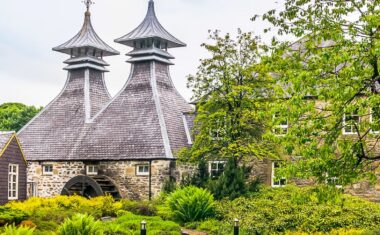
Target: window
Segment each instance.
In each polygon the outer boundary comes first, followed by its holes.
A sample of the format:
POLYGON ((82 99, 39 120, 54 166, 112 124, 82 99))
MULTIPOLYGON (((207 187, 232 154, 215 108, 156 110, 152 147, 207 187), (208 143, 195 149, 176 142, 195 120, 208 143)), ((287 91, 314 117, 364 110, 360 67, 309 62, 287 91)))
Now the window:
POLYGON ((356 134, 357 132, 356 127, 360 122, 360 118, 358 112, 359 111, 355 111, 350 113, 345 113, 343 119, 343 134, 349 135, 350 134, 356 134))
POLYGON ((42 166, 43 170, 43 174, 46 175, 52 175, 53 173, 53 165, 51 164, 47 164, 42 166))
POLYGON ((98 166, 96 165, 87 165, 86 167, 86 171, 87 175, 97 175, 98 173, 98 166))
POLYGON ((380 133, 380 107, 375 107, 377 108, 372 108, 371 111, 371 117, 370 115, 371 121, 370 119, 372 126, 372 132, 375 133, 380 133))
POLYGON ((19 166, 15 164, 9 164, 8 181, 8 199, 11 200, 17 200, 18 198, 18 176, 19 166))
POLYGON ((282 187, 286 185, 286 178, 284 177, 280 177, 276 176, 276 172, 280 167, 280 163, 278 162, 273 162, 272 165, 272 187, 282 187))
POLYGON ((136 166, 136 175, 146 176, 149 175, 149 165, 140 165, 136 166))
POLYGON ((287 134, 289 126, 288 119, 286 118, 281 117, 279 114, 275 114, 273 117, 273 118, 275 125, 273 130, 274 134, 278 135, 279 136, 283 136, 287 134))
POLYGON ((213 140, 221 140, 222 138, 222 137, 226 135, 225 126, 225 120, 222 121, 218 119, 216 120, 215 120, 213 124, 214 124, 210 129, 210 134, 213 140))
POLYGON ((224 161, 210 161, 209 164, 209 173, 212 179, 216 179, 217 178, 223 173, 226 162, 224 161))

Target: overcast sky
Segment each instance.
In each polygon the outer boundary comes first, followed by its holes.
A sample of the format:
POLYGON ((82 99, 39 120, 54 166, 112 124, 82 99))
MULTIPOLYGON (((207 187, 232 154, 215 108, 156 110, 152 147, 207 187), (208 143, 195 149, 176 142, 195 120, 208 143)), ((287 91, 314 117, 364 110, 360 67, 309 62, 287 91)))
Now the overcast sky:
MULTIPOLYGON (((65 66, 62 62, 69 57, 64 54, 54 52, 50 49, 65 42, 74 36, 82 26, 85 8, 81 0, 38 0, 30 1, 3 0, 0 9, 0 104, 6 102, 20 102, 30 105, 47 105, 62 89, 68 73, 61 69, 65 66)), ((186 88, 186 75, 195 73, 200 59, 208 56, 207 52, 199 45, 208 39, 208 30, 218 29, 225 33, 236 33, 238 27, 246 31, 254 31, 257 35, 262 35, 263 23, 251 23, 250 18, 256 14, 262 14, 270 9, 279 8, 282 1, 270 0, 155 0, 156 13, 161 23, 169 32, 182 41, 187 43, 188 47, 171 49, 169 52, 177 58, 172 61, 176 64, 171 67, 171 74, 178 91, 189 101, 191 97, 191 91, 186 88)), ((120 56, 105 57, 106 61, 111 64, 110 71, 106 76, 107 87, 112 95, 116 94, 126 81, 129 74, 130 66, 125 55, 132 49, 112 41, 130 32, 144 19, 148 4, 148 0, 95 0, 95 4, 91 8, 93 26, 100 37, 111 46, 121 52, 120 56)))

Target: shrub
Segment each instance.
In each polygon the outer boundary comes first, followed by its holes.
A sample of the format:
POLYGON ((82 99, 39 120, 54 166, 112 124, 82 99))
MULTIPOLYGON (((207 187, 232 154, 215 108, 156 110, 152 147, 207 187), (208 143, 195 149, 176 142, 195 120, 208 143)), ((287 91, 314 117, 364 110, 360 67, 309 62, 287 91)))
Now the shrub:
POLYGON ((286 231, 299 231, 311 234, 318 232, 329 233, 334 230, 341 229, 374 229, 380 222, 380 205, 373 203, 351 196, 331 191, 333 189, 328 189, 316 187, 299 188, 294 186, 289 186, 282 188, 265 188, 248 198, 241 197, 233 201, 225 200, 216 203, 216 217, 225 223, 229 223, 238 217, 241 222, 241 228, 251 234, 270 234, 283 233, 286 231))
POLYGON ((157 214, 157 209, 153 203, 152 202, 144 201, 137 201, 123 200, 122 203, 122 209, 133 213, 139 215, 149 216, 153 216, 157 214))
POLYGON ((0 226, 7 224, 14 224, 12 223, 18 224, 22 221, 28 217, 28 214, 22 211, 17 209, 13 209, 8 207, 2 206, 0 206, 0 226))
POLYGON ((214 198, 207 190, 201 189, 193 186, 189 186, 184 188, 176 190, 176 191, 169 195, 167 202, 172 212, 175 219, 182 223, 197 221, 213 216, 214 212, 214 198))
POLYGON ((101 227, 101 223, 97 221, 95 221, 94 217, 90 216, 86 214, 77 214, 72 217, 72 219, 66 219, 63 224, 59 227, 58 232, 59 235, 99 235, 103 234, 101 227))
POLYGON ((104 233, 107 234, 129 234, 127 235, 134 234, 136 235, 140 234, 141 221, 145 220, 147 223, 148 234, 155 235, 164 234, 171 235, 180 235, 181 230, 179 225, 171 221, 163 221, 160 217, 156 216, 151 217, 136 215, 130 212, 121 210, 117 212, 118 216, 116 220, 103 223, 104 233))
POLYGON ((162 192, 167 194, 172 192, 176 190, 177 186, 176 179, 174 177, 170 177, 165 179, 162 187, 162 192))
POLYGON ((226 164, 224 169, 223 174, 221 174, 217 180, 211 181, 208 185, 209 190, 211 191, 216 199, 228 198, 232 200, 241 196, 245 195, 248 191, 250 187, 246 182, 249 174, 250 169, 248 168, 239 166, 235 158, 230 158, 226 164))
POLYGON ((16 227, 15 224, 11 224, 13 225, 6 225, 4 228, 4 233, 1 234, 4 235, 32 235, 34 231, 34 228, 26 227, 24 226, 16 227))

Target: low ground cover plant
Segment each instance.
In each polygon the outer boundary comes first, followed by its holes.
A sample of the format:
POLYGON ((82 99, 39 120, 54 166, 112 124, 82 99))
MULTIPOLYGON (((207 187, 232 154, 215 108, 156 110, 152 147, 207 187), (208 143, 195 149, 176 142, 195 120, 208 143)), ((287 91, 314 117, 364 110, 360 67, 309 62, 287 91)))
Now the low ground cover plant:
POLYGON ((11 224, 15 223, 18 224, 22 221, 28 217, 28 214, 22 210, 16 209, 11 208, 3 206, 0 206, 0 226, 3 226, 7 224, 11 224))

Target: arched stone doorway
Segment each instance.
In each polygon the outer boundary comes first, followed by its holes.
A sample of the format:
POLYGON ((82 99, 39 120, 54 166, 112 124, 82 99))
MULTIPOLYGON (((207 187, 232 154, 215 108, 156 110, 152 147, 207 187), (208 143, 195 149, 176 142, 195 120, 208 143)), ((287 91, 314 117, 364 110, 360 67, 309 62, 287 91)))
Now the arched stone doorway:
POLYGON ((110 195, 116 198, 120 198, 120 193, 116 186, 111 179, 105 176, 96 176, 92 177, 81 175, 82 176, 77 176, 68 181, 65 185, 61 192, 61 195, 78 195, 86 197, 94 197, 99 196, 110 195))

